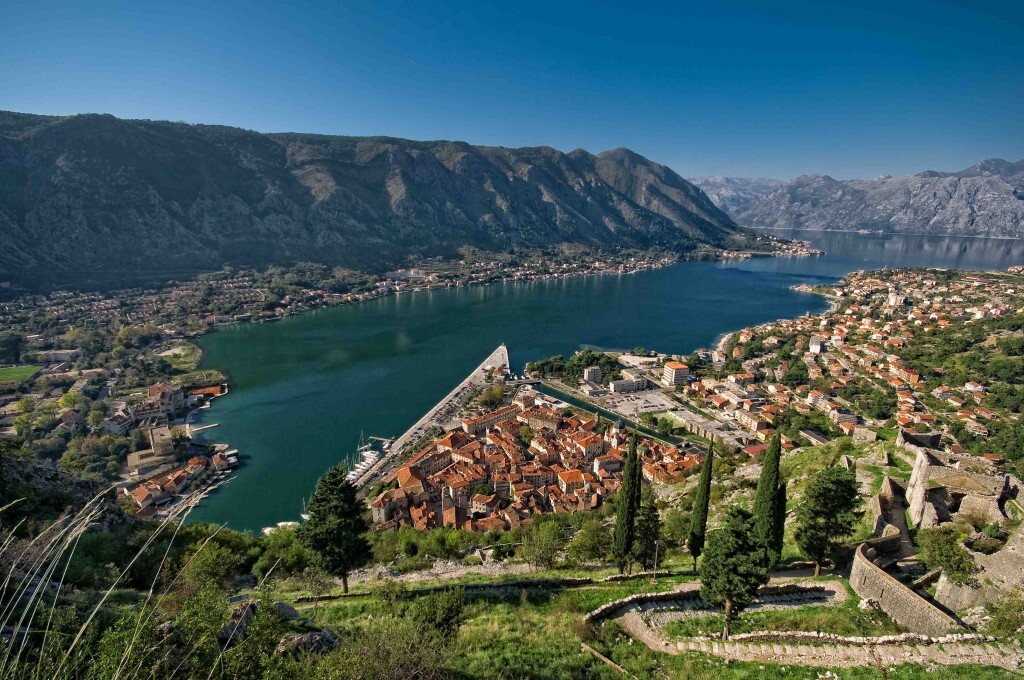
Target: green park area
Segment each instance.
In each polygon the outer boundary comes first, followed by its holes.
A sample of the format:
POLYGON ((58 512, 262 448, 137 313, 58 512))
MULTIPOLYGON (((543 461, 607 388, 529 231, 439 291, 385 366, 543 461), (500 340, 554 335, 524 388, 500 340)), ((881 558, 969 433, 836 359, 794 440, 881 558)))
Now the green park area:
POLYGON ((38 372, 42 367, 38 365, 13 365, 15 366, 0 367, 0 382, 12 381, 19 383, 24 381, 30 378, 38 372))

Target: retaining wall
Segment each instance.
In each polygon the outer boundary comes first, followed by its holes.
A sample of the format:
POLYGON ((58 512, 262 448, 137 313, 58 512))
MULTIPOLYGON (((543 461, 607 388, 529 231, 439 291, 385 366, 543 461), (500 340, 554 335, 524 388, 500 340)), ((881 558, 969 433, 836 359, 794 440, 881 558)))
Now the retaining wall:
POLYGON ((874 562, 887 546, 881 541, 892 542, 891 537, 862 544, 855 550, 850 578, 851 587, 860 597, 877 601, 881 609, 899 624, 913 632, 936 636, 961 627, 960 623, 881 569, 874 562))
MULTIPOLYGON (((593 622, 610 615, 615 611, 629 605, 639 603, 697 599, 701 597, 700 584, 695 582, 686 584, 680 589, 659 593, 634 594, 625 598, 602 605, 585 616, 584 621, 588 623, 593 622)), ((762 587, 759 591, 758 596, 794 593, 825 592, 826 588, 819 585, 785 584, 776 586, 771 585, 762 587)))

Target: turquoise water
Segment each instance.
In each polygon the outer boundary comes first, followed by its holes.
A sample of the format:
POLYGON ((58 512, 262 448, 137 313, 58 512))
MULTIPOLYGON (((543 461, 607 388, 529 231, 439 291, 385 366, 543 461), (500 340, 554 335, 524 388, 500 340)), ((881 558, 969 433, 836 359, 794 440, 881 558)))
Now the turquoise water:
POLYGON ((569 354, 584 345, 610 349, 630 349, 638 345, 674 354, 713 344, 724 332, 765 321, 824 310, 825 299, 788 290, 792 284, 830 282, 855 269, 891 266, 927 266, 990 269, 1024 263, 1024 241, 894 236, 887 237, 799 232, 798 237, 812 240, 829 253, 816 258, 776 258, 720 263, 687 263, 634 275, 578 278, 403 294, 362 304, 312 312, 269 324, 232 326, 203 337, 204 365, 228 371, 233 391, 204 412, 202 422, 220 425, 196 435, 205 442, 225 442, 240 450, 243 466, 230 484, 207 498, 192 515, 193 520, 225 523, 234 529, 257 531, 276 522, 296 519, 317 478, 330 466, 352 455, 361 434, 391 437, 400 434, 453 387, 501 342, 507 343, 514 369, 519 372, 527 361, 556 354, 569 354))

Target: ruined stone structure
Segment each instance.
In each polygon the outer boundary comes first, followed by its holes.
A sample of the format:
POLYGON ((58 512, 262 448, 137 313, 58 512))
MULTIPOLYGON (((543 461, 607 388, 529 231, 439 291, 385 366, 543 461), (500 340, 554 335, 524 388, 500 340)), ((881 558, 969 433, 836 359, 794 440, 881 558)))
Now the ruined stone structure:
POLYGON ((901 431, 897 443, 915 454, 915 462, 907 490, 910 520, 917 528, 927 528, 955 519, 957 515, 979 517, 991 522, 998 521, 1004 518, 1000 505, 1009 488, 1007 475, 996 472, 989 463, 975 456, 949 454, 930 447, 931 443, 926 436, 916 435, 901 431))
POLYGON ((855 550, 850 578, 851 587, 860 597, 877 601, 880 608, 896 622, 912 631, 934 636, 941 635, 962 626, 959 622, 884 571, 877 563, 883 561, 885 555, 899 550, 901 537, 898 531, 891 536, 863 543, 855 550))
POLYGON ((1010 537, 1002 549, 990 555, 973 553, 974 560, 979 569, 972 585, 961 585, 953 583, 943 575, 938 582, 935 599, 951 610, 958 611, 969 608, 995 600, 1002 593, 1024 585, 1024 523, 1010 537))

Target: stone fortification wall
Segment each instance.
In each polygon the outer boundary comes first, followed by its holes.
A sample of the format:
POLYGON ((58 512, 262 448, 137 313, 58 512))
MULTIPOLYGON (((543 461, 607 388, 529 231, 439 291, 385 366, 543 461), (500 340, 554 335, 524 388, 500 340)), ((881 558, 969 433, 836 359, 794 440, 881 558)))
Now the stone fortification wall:
POLYGON ((875 562, 882 554, 898 549, 900 536, 893 536, 861 544, 855 551, 850 578, 851 587, 860 597, 877 601, 881 609, 895 621, 912 632, 935 636, 961 627, 956 620, 917 594, 881 569, 875 562))
MULTIPOLYGON (((906 446, 907 450, 913 450, 915 454, 915 462, 907 489, 906 496, 909 507, 909 518, 913 525, 921 527, 923 522, 925 513, 930 507, 927 501, 927 478, 933 461, 926 451, 918 447, 906 446)), ((937 523, 937 517, 933 517, 931 512, 926 526, 931 526, 937 523)))
MULTIPOLYGON (((590 623, 609 616, 618 610, 633 604, 676 601, 701 598, 700 586, 698 582, 684 584, 677 589, 659 593, 644 593, 636 594, 603 605, 587 614, 584 618, 585 622, 590 623)), ((776 595, 802 593, 824 593, 827 589, 820 585, 788 584, 763 586, 759 591, 758 597, 770 595, 776 595)), ((714 605, 708 605, 709 610, 714 610, 714 605)))

